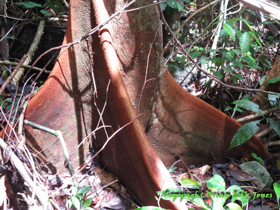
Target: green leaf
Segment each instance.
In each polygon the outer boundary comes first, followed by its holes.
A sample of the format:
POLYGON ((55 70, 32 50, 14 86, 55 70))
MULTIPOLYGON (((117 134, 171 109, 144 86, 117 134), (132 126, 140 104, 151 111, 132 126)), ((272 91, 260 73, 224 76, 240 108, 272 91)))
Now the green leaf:
POLYGON ((202 53, 203 52, 195 51, 193 53, 192 51, 189 55, 194 58, 199 57, 202 53))
POLYGON ((279 205, 280 191, 280 184, 276 182, 273 184, 273 186, 274 190, 277 197, 278 207, 279 205))
POLYGON ((279 98, 279 95, 276 95, 268 94, 268 97, 270 105, 272 106, 276 105, 279 98))
POLYGON ((242 209, 238 204, 234 203, 229 203, 226 205, 229 209, 230 210, 242 210, 242 209))
POLYGON ((254 32, 251 31, 247 32, 255 39, 260 47, 262 47, 262 45, 257 36, 256 36, 254 32))
POLYGON ((48 12, 44 10, 40 10, 40 12, 45 16, 43 17, 48 17, 53 15, 53 14, 48 12))
POLYGON ((224 179, 220 176, 221 175, 215 174, 212 178, 206 181, 205 182, 209 190, 214 191, 225 191, 225 183, 224 179))
POLYGON ((261 79, 260 81, 260 85, 262 85, 265 80, 267 76, 268 75, 264 75, 261 79))
POLYGON ((243 80, 244 79, 241 74, 234 72, 234 73, 238 79, 243 80))
POLYGON ((179 11, 183 10, 184 6, 183 7, 183 2, 181 0, 175 1, 177 0, 172 0, 167 2, 168 6, 169 6, 174 9, 178 9, 178 11, 179 11))
POLYGON ((234 61, 230 63, 229 66, 234 65, 240 68, 241 70, 243 68, 243 64, 241 62, 237 61, 234 61))
POLYGON ((75 184, 72 188, 72 194, 75 195, 76 195, 78 191, 78 188, 75 184))
POLYGON ((77 197, 73 196, 71 198, 72 203, 76 209, 80 210, 80 201, 77 197))
POLYGON ((77 193, 77 194, 82 195, 88 191, 90 187, 91 186, 87 186, 80 188, 77 193))
POLYGON ((230 61, 232 61, 234 57, 234 53, 231 51, 229 51, 225 53, 225 58, 226 58, 230 61))
POLYGON ((213 73, 213 75, 220 79, 222 79, 224 75, 222 71, 217 71, 213 73))
POLYGON ((242 108, 258 113, 261 115, 262 115, 262 111, 258 108, 260 107, 255 103, 251 101, 247 100, 237 100, 232 103, 235 104, 241 107, 242 108))
POLYGON ((263 159, 262 158, 257 156, 256 153, 251 153, 252 156, 256 159, 258 159, 256 160, 262 164, 264 163, 263 159))
POLYGON ((248 22, 248 21, 242 18, 239 19, 242 20, 248 27, 252 32, 254 32, 253 28, 251 26, 248 22))
POLYGON ((89 207, 91 205, 92 199, 93 198, 88 198, 90 199, 86 199, 84 203, 84 207, 89 207))
POLYGON ((242 59, 246 61, 251 68, 253 68, 255 64, 255 61, 251 56, 247 55, 248 56, 243 56, 242 59))
POLYGON ((231 202, 235 202, 233 201, 237 200, 241 201, 242 205, 243 208, 249 201, 249 194, 243 190, 238 186, 237 185, 233 185, 227 189, 226 192, 229 192, 233 194, 231 200, 231 202))
POLYGON ((245 32, 242 34, 241 35, 239 39, 239 43, 241 51, 245 54, 248 50, 250 46, 251 42, 249 33, 245 32))
POLYGON ((240 145, 244 143, 248 140, 255 134, 258 129, 258 128, 257 124, 261 121, 259 120, 255 120, 257 121, 253 121, 244 125, 240 128, 238 130, 235 134, 231 142, 231 144, 229 149, 233 148, 240 145))
POLYGON ((176 166, 170 167, 172 166, 168 166, 166 167, 169 173, 173 172, 178 168, 176 166))
POLYGON ((224 22, 223 27, 228 34, 229 34, 231 38, 235 41, 235 32, 233 28, 229 25, 225 23, 224 22))
POLYGON ((266 118, 266 120, 267 120, 270 122, 270 126, 274 129, 277 134, 280 135, 280 124, 276 121, 275 121, 271 118, 266 118))
POLYGON ((44 7, 40 4, 39 4, 32 2, 19 2, 21 3, 16 3, 14 4, 25 6, 23 7, 29 8, 40 7, 44 7))
POLYGON ((189 189, 199 189, 199 184, 195 181, 189 178, 182 178, 176 181, 179 183, 180 183, 185 187, 189 189))
POLYGON ((229 67, 222 66, 222 69, 227 73, 228 73, 233 70, 229 67))
POLYGON ((234 52, 238 57, 240 53, 240 50, 238 49, 232 49, 233 53, 234 52))
POLYGON ((274 77, 270 79, 269 79, 267 83, 265 84, 275 83, 279 81, 280 81, 280 77, 274 77))
POLYGON ((216 57, 213 57, 212 60, 215 64, 216 65, 218 66, 221 65, 225 62, 225 59, 216 57))

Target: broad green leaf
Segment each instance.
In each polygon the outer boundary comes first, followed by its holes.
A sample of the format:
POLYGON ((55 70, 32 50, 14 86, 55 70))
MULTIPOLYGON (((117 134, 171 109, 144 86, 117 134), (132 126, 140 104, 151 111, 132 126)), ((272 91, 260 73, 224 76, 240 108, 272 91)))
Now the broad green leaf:
POLYGON ((176 181, 179 183, 180 183, 185 187, 189 189, 199 189, 199 184, 195 181, 189 178, 182 178, 176 181))
POLYGON ((234 203, 229 203, 226 205, 229 209, 230 210, 242 210, 242 209, 238 204, 234 203))
POLYGON ((240 53, 240 50, 238 49, 232 49, 233 53, 234 52, 238 57, 240 53))
POLYGON ((198 57, 203 53, 198 51, 193 51, 195 52, 192 52, 189 54, 190 56, 195 58, 198 57))
POLYGON ((222 51, 214 49, 206 49, 205 52, 211 52, 215 53, 216 52, 221 53, 222 51))
POLYGON ((267 83, 265 84, 275 83, 279 81, 280 81, 280 77, 274 77, 270 79, 269 79, 267 83))
POLYGON ((257 156, 256 153, 251 153, 252 156, 256 159, 258 159, 256 160, 262 164, 264 163, 263 159, 262 158, 257 156))
POLYGON ((224 28, 222 30, 221 28, 220 34, 220 38, 223 38, 229 35, 224 28))
POLYGON ((279 98, 279 95, 276 95, 268 94, 268 97, 270 105, 272 106, 276 105, 279 98))
POLYGON ((237 100, 232 103, 235 104, 241 107, 242 108, 258 113, 262 115, 262 111, 260 110, 258 105, 255 103, 251 101, 247 100, 237 100))
POLYGON ((270 122, 270 126, 274 129, 277 134, 280 135, 280 126, 279 122, 275 121, 271 118, 266 118, 266 120, 270 122))
POLYGON ((243 56, 242 59, 246 61, 251 68, 253 68, 255 64, 255 60, 249 55, 247 53, 247 56, 243 56))
POLYGON ((277 197, 278 207, 279 205, 280 191, 280 184, 276 182, 273 184, 273 186, 274 190, 277 197))
POLYGON ((241 62, 237 61, 234 61, 230 63, 229 66, 234 65, 240 68, 241 70, 243 68, 243 64, 241 62))
POLYGON ((177 0, 171 0, 167 2, 168 6, 169 6, 174 9, 178 9, 178 11, 179 11, 183 10, 184 6, 183 8, 183 2, 181 0, 175 1, 177 0))
POLYGON ((255 134, 258 129, 258 128, 257 124, 261 121, 259 120, 255 120, 257 121, 253 121, 244 125, 240 128, 238 130, 235 134, 231 142, 229 150, 230 149, 240 145, 244 143, 248 140, 255 134))
POLYGON ((245 32, 240 36, 239 40, 239 44, 241 51, 245 54, 248 50, 250 46, 251 42, 249 33, 245 32))
POLYGON ((71 198, 72 203, 76 209, 80 210, 80 201, 77 197, 73 196, 71 198))
POLYGON ((84 205, 85 207, 89 207, 91 205, 92 199, 93 198, 89 198, 85 200, 84 205))
POLYGON ((238 200, 242 203, 242 207, 244 207, 249 201, 249 193, 248 193, 240 188, 239 186, 235 185, 234 185, 230 187, 225 191, 228 192, 232 193, 232 194, 231 202, 235 202, 233 201, 238 200))
POLYGON ((228 73, 233 70, 229 67, 222 66, 222 69, 227 73, 228 73))
POLYGON ((216 71, 218 72, 214 72, 213 75, 220 79, 222 79, 224 75, 222 71, 216 71))
POLYGON ((50 13, 44 10, 40 10, 40 12, 45 16, 43 17, 47 17, 52 16, 52 13, 50 13))
POLYGON ((221 175, 215 174, 212 178, 206 181, 205 182, 207 186, 208 189, 212 191, 225 191, 225 183, 224 179, 220 176, 221 175))
POLYGON ((262 45, 257 36, 256 36, 254 32, 251 31, 247 32, 255 39, 260 47, 262 47, 262 45))
POLYGON ((261 79, 260 81, 260 85, 262 85, 265 80, 267 76, 268 75, 264 75, 261 79))
POLYGON ((238 82, 237 81, 236 77, 235 77, 231 75, 230 74, 230 78, 234 85, 238 82))
POLYGON ((221 65, 225 62, 225 59, 216 57, 213 57, 212 59, 213 63, 216 63, 214 64, 218 66, 221 65))
POLYGON ((72 194, 75 195, 76 195, 78 191, 78 188, 75 184, 72 188, 72 194))
POLYGON ((237 19, 238 18, 233 17, 235 18, 231 18, 231 19, 227 21, 228 24, 232 26, 235 21, 236 23, 237 19))
POLYGON ((90 187, 91 186, 87 186, 80 188, 77 193, 77 194, 82 195, 88 191, 90 187))
POLYGON ((242 34, 236 27, 235 29, 234 29, 238 38, 239 40, 242 34))
POLYGON ((229 51, 225 53, 225 58, 226 58, 230 61, 232 61, 234 57, 234 53, 231 51, 229 51))
POLYGON ((225 23, 224 22, 223 27, 228 34, 229 34, 231 38, 235 41, 235 32, 233 28, 229 25, 225 23))
POLYGON ((40 7, 44 7, 40 4, 38 4, 34 2, 19 2, 21 3, 16 3, 14 4, 25 6, 23 7, 29 8, 40 7))
POLYGON ((244 79, 241 74, 234 72, 234 73, 238 79, 243 80, 244 79))

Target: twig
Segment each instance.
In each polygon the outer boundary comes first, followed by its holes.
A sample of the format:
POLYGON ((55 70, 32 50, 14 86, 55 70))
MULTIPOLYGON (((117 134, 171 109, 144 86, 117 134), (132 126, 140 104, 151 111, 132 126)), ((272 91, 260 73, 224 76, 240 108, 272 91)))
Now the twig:
POLYGON ((88 162, 84 164, 84 166, 76 172, 75 176, 87 166, 103 149, 104 151, 104 149, 111 139, 118 133, 123 129, 134 122, 137 119, 141 116, 141 114, 137 116, 133 119, 133 120, 124 125, 120 128, 115 131, 106 141, 96 154, 88 160, 88 162))
MULTIPOLYGON (((240 123, 246 121, 255 119, 261 117, 261 115, 257 113, 251 115, 249 115, 242 118, 235 120, 240 123)), ((271 112, 275 111, 279 109, 278 107, 275 107, 271 108, 267 110, 262 111, 263 115, 265 115, 271 112)))
POLYGON ((40 187, 36 186, 26 171, 24 166, 23 164, 15 154, 11 151, 7 149, 8 145, 6 144, 2 138, 0 138, 0 144, 1 148, 7 152, 13 165, 18 171, 22 177, 31 188, 34 193, 35 191, 35 194, 39 201, 45 209, 48 209, 49 206, 48 201, 48 197, 47 193, 42 190, 41 189, 40 187))
MULTIPOLYGON (((34 39, 27 53, 27 57, 28 56, 24 63, 24 64, 28 64, 30 61, 34 53, 38 46, 39 42, 40 41, 43 34, 45 22, 42 19, 39 24, 39 26, 34 39)), ((16 75, 15 74, 14 80, 14 84, 18 84, 19 81, 24 72, 24 68, 20 68, 16 75)))
POLYGON ((18 64, 15 68, 13 72, 12 73, 5 82, 0 89, 0 96, 6 87, 14 77, 19 70, 22 65, 27 58, 27 57, 26 53, 22 58, 18 64))
POLYGON ((62 147, 65 158, 65 162, 69 162, 68 163, 67 165, 73 180, 74 184, 77 186, 78 186, 78 182, 76 178, 76 177, 72 176, 74 175, 74 171, 71 160, 70 161, 69 155, 65 142, 63 138, 62 133, 60 130, 54 130, 38 124, 31 122, 27 120, 24 120, 24 122, 25 124, 33 127, 44 131, 52 134, 58 137, 59 140, 62 147))
MULTIPOLYGON (((19 64, 17 62, 13 62, 8 60, 3 60, 5 61, 0 61, 0 64, 5 65, 15 65, 15 66, 19 64)), ((48 74, 52 73, 50 72, 52 71, 46 70, 41 69, 43 68, 33 67, 32 68, 32 69, 38 71, 42 71, 48 74)), ((31 65, 25 65, 23 63, 21 67, 27 68, 31 68, 31 65)))

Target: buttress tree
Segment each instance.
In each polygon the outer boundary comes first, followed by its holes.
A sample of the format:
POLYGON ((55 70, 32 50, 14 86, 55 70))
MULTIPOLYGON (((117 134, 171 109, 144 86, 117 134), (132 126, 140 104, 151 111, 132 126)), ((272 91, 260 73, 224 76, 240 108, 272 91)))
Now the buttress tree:
MULTIPOLYGON (((144 7, 154 2, 149 0, 141 0, 133 2, 129 7, 123 10, 128 1, 122 0, 72 0, 70 4, 69 18, 63 44, 78 43, 61 49, 61 53, 49 77, 41 89, 30 101, 25 114, 25 119, 50 128, 61 130, 73 163, 76 169, 84 165, 87 152, 91 149, 97 151, 107 143, 100 155, 102 166, 119 178, 121 184, 128 188, 145 205, 158 205, 155 199, 156 191, 169 187, 176 187, 165 166, 173 164, 177 159, 182 159, 185 166, 192 164, 202 164, 224 161, 223 156, 239 158, 248 156, 251 152, 255 152, 258 156, 267 157, 267 152, 259 140, 255 137, 244 144, 232 150, 228 150, 231 139, 240 125, 216 109, 199 99, 193 96, 180 87, 165 68, 162 55, 162 26, 159 9, 156 5, 144 7)), ((49 172, 56 173, 64 169, 64 160, 61 147, 55 136, 45 132, 25 125, 25 133, 28 144, 39 151, 43 150, 43 154, 49 161, 49 172)), ((183 209, 182 204, 169 201, 160 201, 161 206, 170 209, 183 209)))

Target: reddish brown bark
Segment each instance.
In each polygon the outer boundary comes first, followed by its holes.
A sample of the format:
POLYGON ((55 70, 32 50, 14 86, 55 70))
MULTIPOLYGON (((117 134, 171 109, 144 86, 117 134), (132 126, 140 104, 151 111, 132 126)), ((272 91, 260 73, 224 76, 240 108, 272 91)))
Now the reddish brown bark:
MULTIPOLYGON (((211 106, 185 92, 173 79, 163 67, 161 26, 157 6, 148 8, 128 13, 123 13, 114 19, 86 41, 67 50, 61 55, 55 66, 51 75, 36 96, 30 101, 26 114, 26 118, 39 124, 62 131, 70 154, 73 154, 72 161, 76 167, 83 165, 84 157, 92 140, 96 143, 99 148, 103 145, 107 138, 104 130, 100 130, 95 133, 96 139, 89 133, 96 128, 100 117, 94 104, 93 96, 94 90, 91 75, 93 69, 98 95, 96 99, 97 106, 101 111, 106 99, 106 89, 110 80, 107 96, 107 104, 102 118, 105 124, 112 126, 106 132, 110 135, 120 127, 134 120, 137 116, 138 104, 145 78, 146 67, 148 62, 148 79, 155 78, 146 84, 139 107, 142 114, 139 118, 119 132, 113 140, 109 143, 101 154, 102 163, 110 171, 120 178, 121 183, 136 195, 144 205, 156 205, 155 194, 163 187, 175 187, 155 149, 166 164, 171 164, 177 158, 181 158, 188 164, 196 163, 200 164, 211 162, 216 159, 220 161, 223 155, 227 156, 232 155, 238 157, 248 155, 248 151, 255 151, 259 156, 267 157, 266 150, 258 139, 254 138, 248 146, 227 154, 227 150, 232 137, 239 125, 211 106), (75 154, 75 150, 79 143, 88 135, 89 137, 75 154), (150 140, 148 140, 145 129, 150 140)), ((85 34, 88 30, 105 21, 124 6, 124 2, 118 1, 92 0, 94 1, 72 1, 64 43, 73 42, 85 34)), ((53 136, 30 127, 26 125, 26 135, 30 143, 39 150, 44 149, 44 153, 51 161, 53 173, 58 168, 63 168, 63 156, 59 144, 53 136)), ((162 201, 163 207, 173 209, 183 208, 182 204, 177 204, 167 201, 162 201)), ((144 6, 149 1, 138 1, 132 7, 144 6)))

